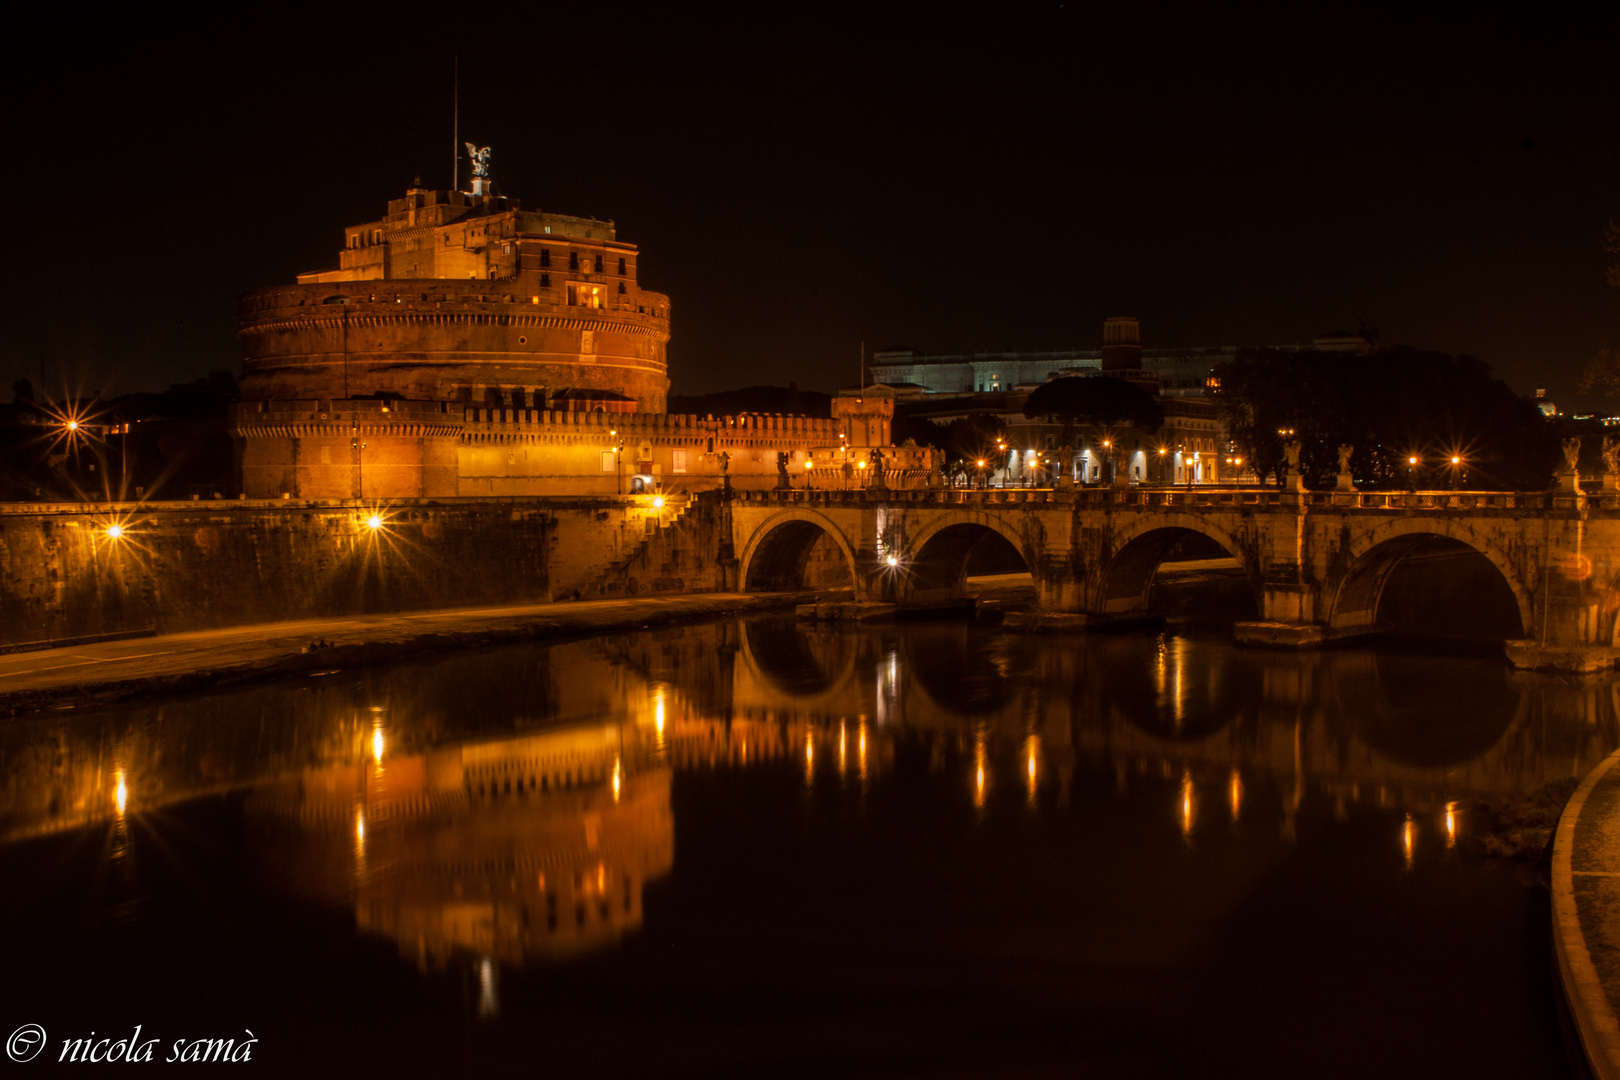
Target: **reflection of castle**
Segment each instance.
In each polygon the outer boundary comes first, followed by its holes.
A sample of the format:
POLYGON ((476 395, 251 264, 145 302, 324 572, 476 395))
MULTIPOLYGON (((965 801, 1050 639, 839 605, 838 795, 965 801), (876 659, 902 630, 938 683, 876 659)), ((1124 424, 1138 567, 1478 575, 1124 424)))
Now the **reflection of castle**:
POLYGON ((278 880, 301 892, 329 901, 353 902, 359 929, 395 939, 402 955, 425 969, 443 969, 458 952, 490 957, 510 965, 584 952, 611 943, 642 922, 642 886, 666 874, 673 864, 673 826, 669 802, 669 771, 625 752, 617 725, 572 728, 493 742, 471 743, 306 770, 301 776, 256 791, 250 806, 267 833, 265 847, 278 880))

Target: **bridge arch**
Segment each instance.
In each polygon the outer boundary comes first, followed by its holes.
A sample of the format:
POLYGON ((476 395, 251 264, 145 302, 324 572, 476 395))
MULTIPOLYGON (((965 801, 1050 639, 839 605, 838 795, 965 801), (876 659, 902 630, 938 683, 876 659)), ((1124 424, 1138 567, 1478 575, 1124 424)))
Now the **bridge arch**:
POLYGON ((998 537, 1013 549, 1029 571, 1035 570, 1035 560, 1031 557, 1025 536, 996 515, 977 513, 956 513, 941 516, 908 539, 909 550, 905 572, 907 591, 914 596, 945 593, 959 594, 974 551, 993 537, 998 537))
POLYGON ((790 508, 773 515, 760 524, 749 537, 739 559, 739 585, 743 591, 772 591, 805 588, 805 570, 813 549, 825 537, 830 539, 842 555, 852 583, 857 580, 855 553, 846 536, 830 518, 816 511, 803 508, 790 508))
POLYGON ((1322 594, 1329 600, 1326 622, 1331 629, 1349 629, 1376 624, 1385 589, 1397 569, 1408 559, 1473 553, 1490 562, 1510 598, 1504 597, 1501 605, 1515 610, 1519 624, 1517 636, 1525 635, 1533 624, 1533 600, 1511 561, 1493 544, 1465 525, 1442 518, 1403 518, 1386 522, 1353 541, 1347 548, 1341 571, 1327 582, 1322 594))
POLYGON ((1254 592, 1257 606, 1259 602, 1256 576, 1242 545, 1227 531, 1204 517, 1184 512, 1161 515, 1144 516, 1116 532, 1113 554, 1101 569, 1098 582, 1098 610, 1111 613, 1141 610, 1147 607, 1149 590, 1159 566, 1172 551, 1191 536, 1198 535, 1217 544, 1236 560, 1254 592))

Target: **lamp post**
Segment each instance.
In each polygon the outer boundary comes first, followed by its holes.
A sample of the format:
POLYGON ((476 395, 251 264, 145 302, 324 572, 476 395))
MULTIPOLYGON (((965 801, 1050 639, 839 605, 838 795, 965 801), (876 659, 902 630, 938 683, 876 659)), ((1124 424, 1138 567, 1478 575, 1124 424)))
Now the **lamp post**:
POLYGON ((1407 458, 1408 472, 1408 489, 1410 493, 1416 493, 1415 474, 1415 469, 1419 460, 1417 456, 1412 455, 1407 458))
POLYGON ((616 495, 623 495, 622 468, 622 453, 624 442, 615 428, 610 430, 610 437, 613 441, 615 482, 616 486, 615 491, 616 495))

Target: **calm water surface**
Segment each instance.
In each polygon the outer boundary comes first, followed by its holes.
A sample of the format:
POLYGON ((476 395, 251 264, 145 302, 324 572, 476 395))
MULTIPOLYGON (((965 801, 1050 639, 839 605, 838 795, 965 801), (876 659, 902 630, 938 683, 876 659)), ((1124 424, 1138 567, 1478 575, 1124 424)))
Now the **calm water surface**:
POLYGON ((704 1076, 1568 1075, 1550 976, 1546 895, 1531 873, 1478 855, 1466 806, 1582 773, 1620 743, 1612 689, 1509 674, 1498 658, 1425 655, 1398 648, 1295 655, 1235 649, 1218 636, 1018 637, 973 624, 833 631, 765 619, 473 653, 87 715, 57 714, 10 723, 0 734, 0 881, 4 881, 4 1032, 38 1022, 50 1037, 40 1070, 68 1036, 163 1038, 258 1036, 252 1059, 260 1074, 704 1076))

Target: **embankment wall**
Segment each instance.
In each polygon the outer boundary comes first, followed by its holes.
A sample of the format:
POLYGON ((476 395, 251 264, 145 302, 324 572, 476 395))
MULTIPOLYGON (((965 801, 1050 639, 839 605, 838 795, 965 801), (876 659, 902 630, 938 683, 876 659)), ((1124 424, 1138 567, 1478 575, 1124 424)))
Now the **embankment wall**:
POLYGON ((715 589, 714 559, 701 557, 696 545, 716 532, 700 523, 713 514, 684 499, 657 507, 647 497, 417 500, 378 505, 354 501, 210 501, 134 504, 16 504, 0 507, 0 646, 148 630, 167 633, 309 618, 453 607, 534 603, 551 599, 654 591, 689 592, 715 589), (673 564, 683 571, 640 578, 625 570, 652 537, 659 542, 658 568, 673 564), (374 512, 384 519, 379 529, 366 524, 374 512))

